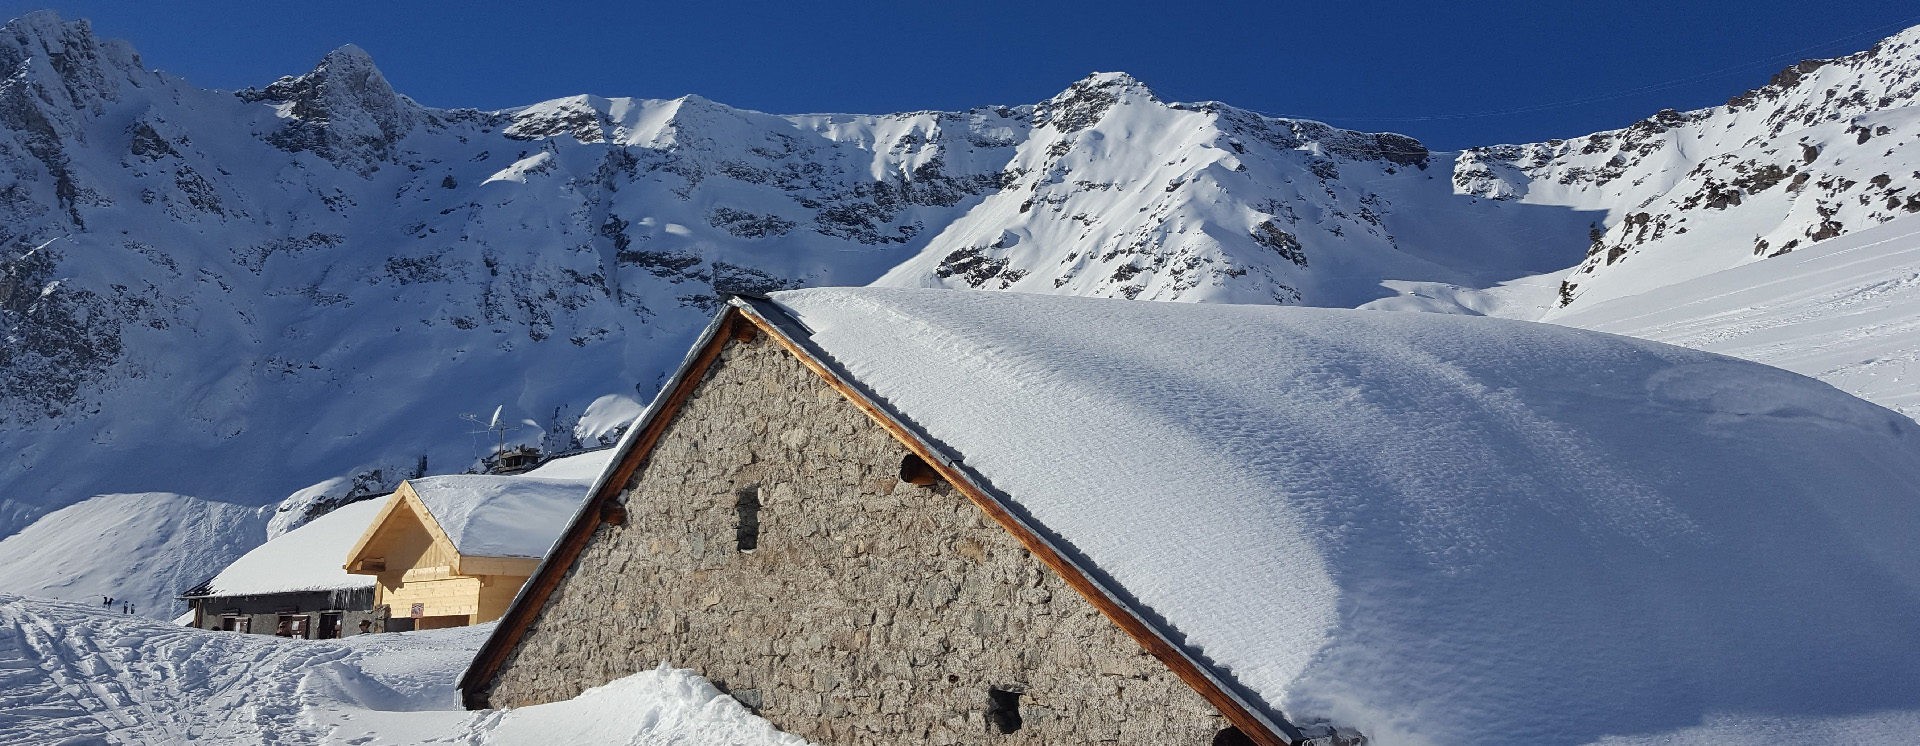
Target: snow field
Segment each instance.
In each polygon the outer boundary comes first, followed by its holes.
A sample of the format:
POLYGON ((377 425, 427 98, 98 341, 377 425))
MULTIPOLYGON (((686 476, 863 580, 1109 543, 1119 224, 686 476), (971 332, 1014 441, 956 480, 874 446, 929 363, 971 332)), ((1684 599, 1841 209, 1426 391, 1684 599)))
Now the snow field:
POLYGON ((1909 217, 1834 239, 1772 259, 1710 274, 1686 283, 1664 286, 1630 298, 1574 308, 1549 318, 1554 323, 1627 335, 1746 358, 1818 378, 1839 388, 1912 417, 1920 415, 1920 285, 1920 217, 1909 217))

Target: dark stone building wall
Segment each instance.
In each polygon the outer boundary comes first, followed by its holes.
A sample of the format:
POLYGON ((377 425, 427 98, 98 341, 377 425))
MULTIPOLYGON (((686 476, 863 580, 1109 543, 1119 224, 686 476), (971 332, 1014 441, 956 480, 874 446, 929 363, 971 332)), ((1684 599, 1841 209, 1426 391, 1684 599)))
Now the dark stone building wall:
POLYGON ((829 744, 1209 744, 1227 724, 1205 700, 1142 649, 967 500, 943 483, 921 488, 898 480, 905 448, 769 338, 731 343, 622 496, 628 514, 624 525, 602 525, 483 694, 494 708, 563 700, 593 686, 664 663, 694 668, 786 731, 829 744))
POLYGON ((306 638, 320 640, 323 636, 320 626, 327 613, 340 613, 340 638, 360 634, 359 623, 363 620, 372 621, 372 632, 398 631, 389 629, 390 620, 384 610, 376 610, 373 605, 374 591, 371 587, 344 591, 312 591, 246 596, 191 598, 188 603, 198 612, 194 625, 201 629, 216 630, 227 629, 227 624, 234 623, 235 630, 256 634, 274 635, 282 618, 305 618, 306 638))

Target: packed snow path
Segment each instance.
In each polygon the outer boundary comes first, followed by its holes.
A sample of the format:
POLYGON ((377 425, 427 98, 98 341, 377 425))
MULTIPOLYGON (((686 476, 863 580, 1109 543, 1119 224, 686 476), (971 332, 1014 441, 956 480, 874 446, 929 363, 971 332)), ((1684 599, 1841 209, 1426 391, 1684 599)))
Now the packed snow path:
POLYGON ((0 593, 0 744, 310 744, 508 744, 619 743, 640 746, 794 746, 805 741, 778 731, 692 672, 663 667, 624 678, 568 701, 516 710, 468 712, 459 708, 452 684, 492 625, 414 633, 370 635, 331 642, 194 630, 96 607, 0 593))
MULTIPOLYGON (((160 743, 180 740, 279 743, 301 730, 301 711, 314 704, 317 696, 307 680, 318 675, 357 680, 372 688, 384 688, 344 663, 357 652, 345 644, 318 642, 303 644, 271 637, 211 633, 113 614, 109 610, 8 597, 0 606, 0 670, 6 673, 0 692, 0 743, 55 742, 85 736, 132 743, 160 743)), ((407 698, 388 689, 394 700, 407 698)))

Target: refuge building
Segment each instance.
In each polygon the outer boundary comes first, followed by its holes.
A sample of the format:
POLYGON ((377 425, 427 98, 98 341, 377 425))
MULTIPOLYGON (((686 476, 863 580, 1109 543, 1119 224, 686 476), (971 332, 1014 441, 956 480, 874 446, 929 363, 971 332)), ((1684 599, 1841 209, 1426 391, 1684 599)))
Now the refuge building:
POLYGON ((469 708, 552 702, 664 662, 692 667, 779 727, 820 743, 1583 743, 1613 738, 1764 739, 1788 722, 1818 731, 1838 723, 1920 729, 1920 542, 1920 441, 1913 421, 1793 373, 1707 353, 1543 324, 1430 314, 1134 302, 997 293, 870 288, 802 290, 728 302, 635 426, 458 684, 469 708))
POLYGON ((453 475, 405 480, 383 504, 346 555, 345 572, 360 576, 373 576, 373 605, 390 612, 396 625, 412 629, 433 629, 482 623, 498 619, 580 505, 588 485, 581 481, 520 476, 453 475))
POLYGON ((370 579, 345 573, 339 563, 344 549, 365 532, 383 503, 377 498, 346 505, 272 539, 241 556, 210 579, 181 594, 192 610, 191 626, 203 629, 315 639, 342 637, 367 631, 388 631, 388 614, 376 608, 374 583, 370 579))

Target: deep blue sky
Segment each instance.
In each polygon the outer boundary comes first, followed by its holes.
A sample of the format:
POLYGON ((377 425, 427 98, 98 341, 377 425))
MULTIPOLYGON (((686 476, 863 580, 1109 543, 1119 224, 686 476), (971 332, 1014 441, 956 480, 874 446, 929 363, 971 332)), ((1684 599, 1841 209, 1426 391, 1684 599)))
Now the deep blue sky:
POLYGON ((780 113, 835 111, 872 113, 1037 102, 1092 70, 1127 70, 1170 100, 1218 100, 1268 113, 1315 118, 1349 128, 1405 132, 1439 148, 1566 137, 1624 125, 1663 107, 1692 108, 1721 103, 1798 58, 1847 54, 1920 20, 1920 4, 1905 2, 1746 0, 1742 2, 1371 2, 1336 0, 1311 3, 1055 2, 608 2, 576 6, 530 2, 129 2, 0 0, 6 18, 43 6, 93 21, 99 34, 131 40, 147 62, 206 87, 235 89, 306 71, 326 51, 349 42, 367 49, 398 89, 431 106, 501 108, 577 93, 653 98, 695 93, 732 105, 780 113))

